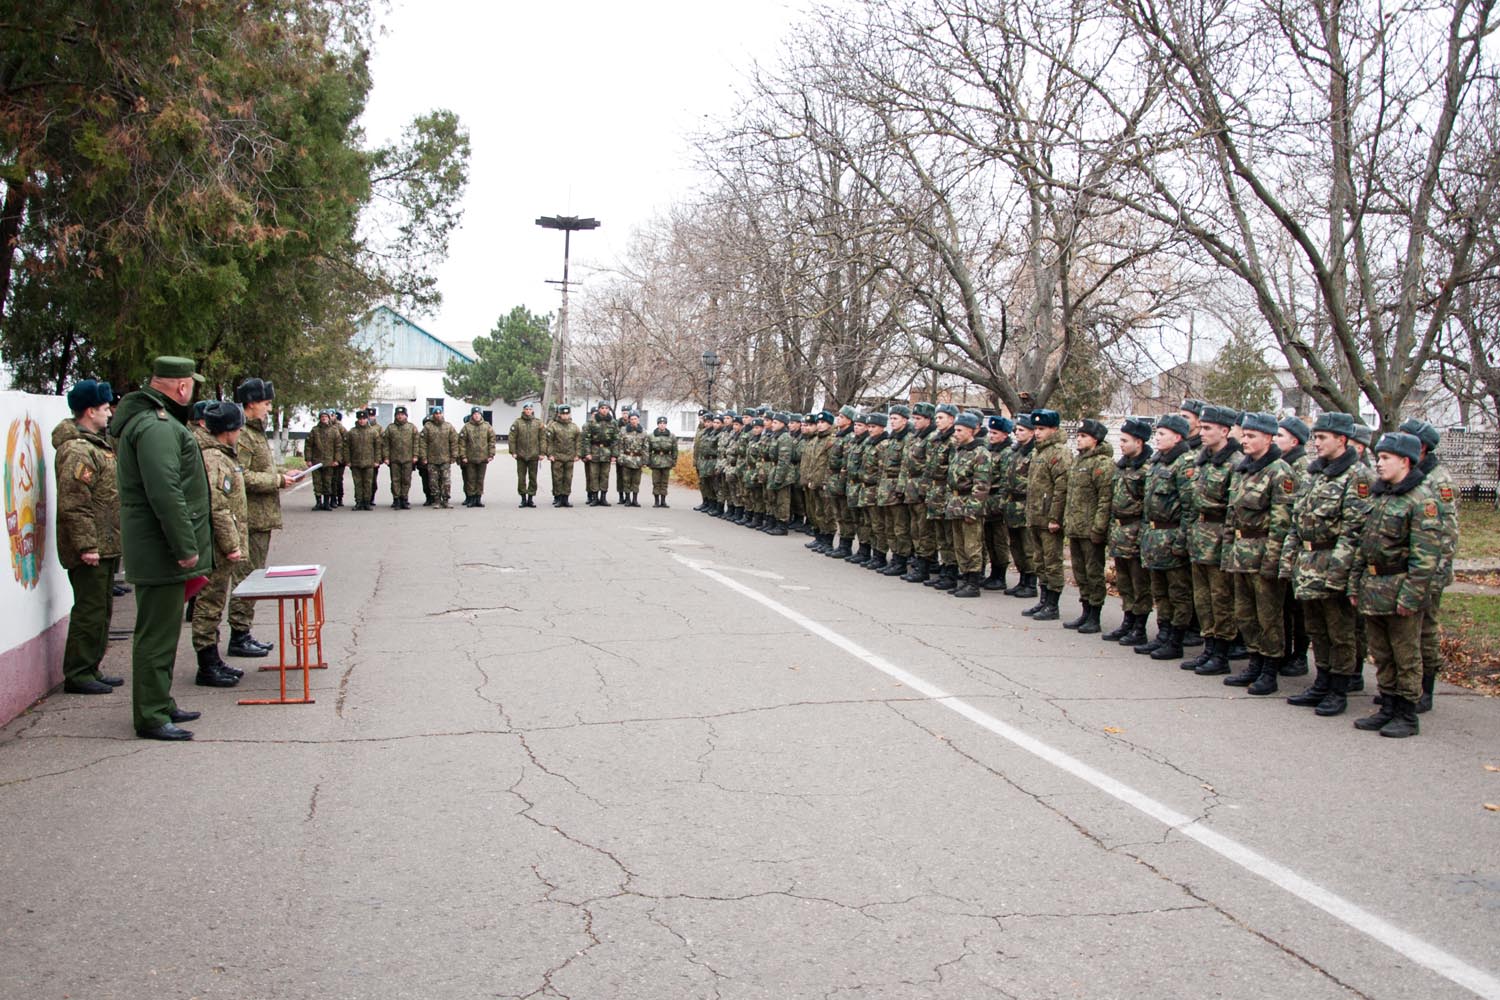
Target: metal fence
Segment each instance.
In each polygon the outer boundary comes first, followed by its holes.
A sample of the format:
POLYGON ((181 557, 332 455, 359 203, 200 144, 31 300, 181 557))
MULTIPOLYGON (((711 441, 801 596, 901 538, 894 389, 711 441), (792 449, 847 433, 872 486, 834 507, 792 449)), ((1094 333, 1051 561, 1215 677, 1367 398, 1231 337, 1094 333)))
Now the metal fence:
POLYGON ((1458 484, 1465 499, 1495 502, 1500 485, 1500 432, 1468 432, 1460 430, 1444 431, 1438 454, 1458 484))

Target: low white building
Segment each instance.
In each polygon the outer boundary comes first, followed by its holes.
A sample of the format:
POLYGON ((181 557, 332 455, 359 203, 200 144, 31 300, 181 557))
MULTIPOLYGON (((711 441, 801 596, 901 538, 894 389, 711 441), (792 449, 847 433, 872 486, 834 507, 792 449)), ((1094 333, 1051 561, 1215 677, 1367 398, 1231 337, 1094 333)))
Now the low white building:
POLYGON ((410 419, 419 422, 432 407, 444 410, 449 421, 458 422, 467 418, 470 407, 465 401, 448 397, 442 383, 450 360, 473 363, 475 358, 453 345, 443 341, 408 318, 383 305, 367 316, 353 342, 373 354, 381 371, 370 403, 377 411, 379 423, 383 426, 392 421, 396 405, 406 405, 410 419))

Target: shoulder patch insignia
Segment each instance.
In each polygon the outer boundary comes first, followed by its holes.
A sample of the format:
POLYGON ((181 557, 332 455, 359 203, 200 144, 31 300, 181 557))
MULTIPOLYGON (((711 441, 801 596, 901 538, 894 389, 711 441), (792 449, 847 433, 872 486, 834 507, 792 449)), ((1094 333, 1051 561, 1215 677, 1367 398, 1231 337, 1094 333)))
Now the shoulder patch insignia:
POLYGON ((226 475, 223 480, 221 488, 226 495, 232 495, 233 491, 233 480, 231 476, 226 475))
POLYGON ((1438 512, 1438 507, 1436 501, 1428 500, 1424 506, 1424 515, 1428 517, 1435 517, 1438 512))
POLYGON ((155 412, 158 420, 164 421, 168 419, 166 411, 161 408, 157 408, 155 412))
POLYGON ((1369 483, 1364 482, 1359 482, 1356 486, 1357 495, 1362 499, 1368 498, 1370 491, 1369 483))
POLYGON ((1196 477, 1197 467, 1188 467, 1184 473, 1187 479, 1193 479, 1196 477))
POLYGON ((93 471, 84 464, 79 462, 74 474, 76 479, 86 484, 91 484, 94 477, 93 471))
POLYGON ((1283 481, 1283 491, 1289 494, 1295 493, 1296 489, 1296 483, 1294 478, 1286 477, 1283 481))
POLYGON ((1440 488, 1439 495, 1443 502, 1447 503, 1451 503, 1455 497, 1451 487, 1444 486, 1440 488))

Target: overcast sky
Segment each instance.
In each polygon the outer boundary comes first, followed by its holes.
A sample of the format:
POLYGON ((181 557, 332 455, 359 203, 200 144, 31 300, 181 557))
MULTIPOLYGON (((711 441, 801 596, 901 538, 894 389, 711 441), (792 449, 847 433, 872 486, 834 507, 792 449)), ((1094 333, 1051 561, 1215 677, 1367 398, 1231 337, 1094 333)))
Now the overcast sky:
POLYGON ((416 114, 439 107, 455 110, 471 134, 472 152, 464 219, 439 278, 444 301, 438 312, 415 320, 444 340, 469 340, 490 330, 498 317, 519 303, 541 313, 557 310, 559 291, 545 280, 561 278, 563 235, 534 225, 538 215, 593 215, 603 228, 573 237, 572 266, 606 265, 623 250, 630 232, 685 194, 699 181, 691 169, 688 134, 733 107, 736 89, 753 60, 774 61, 782 37, 807 5, 806 0, 758 0, 729 4, 661 0, 633 3, 586 1, 555 4, 483 4, 450 0, 397 0, 383 22, 373 64, 374 86, 364 123, 372 144, 390 140, 416 114))

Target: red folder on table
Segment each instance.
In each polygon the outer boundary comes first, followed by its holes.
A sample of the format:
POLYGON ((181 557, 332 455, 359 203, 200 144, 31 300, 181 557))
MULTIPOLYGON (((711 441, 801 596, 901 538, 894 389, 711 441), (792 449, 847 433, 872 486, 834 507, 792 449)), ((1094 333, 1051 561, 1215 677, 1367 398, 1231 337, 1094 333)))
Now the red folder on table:
POLYGON ((320 568, 316 565, 293 565, 289 566, 275 566, 267 568, 265 574, 266 578, 277 578, 311 576, 317 575, 320 568))

